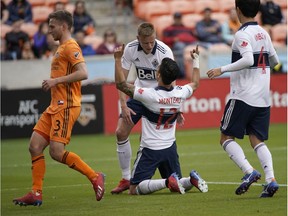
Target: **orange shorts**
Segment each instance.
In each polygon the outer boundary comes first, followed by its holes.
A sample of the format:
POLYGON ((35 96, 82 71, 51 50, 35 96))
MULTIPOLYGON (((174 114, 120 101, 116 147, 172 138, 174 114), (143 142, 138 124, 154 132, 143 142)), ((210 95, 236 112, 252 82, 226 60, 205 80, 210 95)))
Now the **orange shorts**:
POLYGON ((47 113, 46 111, 43 112, 39 120, 33 129, 39 133, 46 139, 57 142, 64 143, 65 145, 69 143, 71 136, 72 129, 81 111, 81 107, 71 107, 73 108, 64 109, 54 114, 47 113))

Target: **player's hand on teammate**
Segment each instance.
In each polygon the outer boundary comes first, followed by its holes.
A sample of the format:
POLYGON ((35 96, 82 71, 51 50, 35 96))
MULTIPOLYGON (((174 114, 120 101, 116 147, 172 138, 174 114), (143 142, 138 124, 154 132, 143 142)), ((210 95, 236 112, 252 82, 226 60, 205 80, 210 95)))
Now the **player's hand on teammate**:
POLYGON ((211 79, 212 79, 221 75, 222 75, 221 68, 213 68, 215 69, 210 69, 207 73, 208 77, 211 79))
POLYGON ((126 106, 122 106, 121 109, 122 107, 122 117, 124 121, 128 124, 134 124, 132 120, 131 115, 136 115, 136 114, 133 110, 126 106))
POLYGON ((125 45, 123 44, 120 46, 115 48, 114 53, 114 59, 121 59, 124 51, 125 45))
POLYGON ((47 80, 43 80, 42 84, 42 88, 44 91, 48 91, 49 90, 53 87, 57 85, 57 80, 55 79, 49 79, 47 80))

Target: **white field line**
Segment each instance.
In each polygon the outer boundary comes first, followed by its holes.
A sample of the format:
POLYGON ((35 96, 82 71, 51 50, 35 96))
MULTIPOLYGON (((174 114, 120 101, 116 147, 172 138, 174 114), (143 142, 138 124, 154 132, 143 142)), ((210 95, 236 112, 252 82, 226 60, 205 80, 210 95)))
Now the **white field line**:
MULTIPOLYGON (((223 150, 218 150, 220 151, 202 152, 193 152, 193 151, 190 153, 178 153, 180 157, 195 156, 211 155, 220 154, 225 154, 225 151, 223 150)), ((89 163, 98 162, 107 162, 116 161, 119 159, 116 157, 117 156, 103 159, 96 158, 94 159, 89 158, 89 159, 82 158, 85 162, 89 163)), ((31 163, 13 164, 3 164, 2 162, 1 167, 2 168, 9 168, 26 167, 31 167, 31 163)), ((287 152, 287 147, 278 147, 276 148, 270 148, 271 151, 282 151, 286 150, 287 152)), ((49 165, 59 165, 59 162, 54 161, 48 162, 46 160, 46 166, 49 165)), ((132 163, 134 160, 133 155, 132 157, 132 163)), ((27 153, 28 155, 28 152, 27 153)), ((49 155, 48 156, 49 158, 49 155)))
MULTIPOLYGON (((45 186, 45 189, 49 189, 66 188, 79 187, 88 186, 92 184, 73 184, 71 185, 59 185, 49 186, 45 186)), ((237 182, 207 182, 208 186, 211 185, 238 185, 241 183, 237 182)), ((32 188, 28 188, 28 187, 26 188, 2 188, 2 192, 24 190, 22 189, 29 190, 32 188)), ((119 182, 113 182, 111 183, 105 183, 105 185, 115 185, 119 182)), ((252 186, 262 186, 262 184, 255 183, 254 182, 252 186)), ((287 184, 277 184, 281 187, 287 187, 287 184)))

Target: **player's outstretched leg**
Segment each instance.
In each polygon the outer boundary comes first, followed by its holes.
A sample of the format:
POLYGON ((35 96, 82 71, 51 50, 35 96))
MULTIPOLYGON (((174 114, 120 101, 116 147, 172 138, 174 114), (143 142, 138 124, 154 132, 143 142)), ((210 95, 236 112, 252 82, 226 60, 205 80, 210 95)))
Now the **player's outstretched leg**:
POLYGON ((238 195, 240 195, 248 191, 249 188, 252 183, 256 182, 261 178, 261 174, 256 170, 253 170, 253 172, 245 175, 241 180, 243 180, 240 186, 236 189, 235 193, 238 195))
POLYGON ((30 191, 32 192, 30 192, 22 197, 17 198, 13 199, 13 203, 16 205, 24 206, 31 205, 36 206, 40 206, 42 203, 42 193, 36 192, 30 191))
POLYGON ((190 181, 192 185, 196 187, 199 191, 203 193, 208 192, 208 185, 207 185, 205 180, 201 178, 201 177, 198 173, 197 171, 193 170, 190 173, 190 181))

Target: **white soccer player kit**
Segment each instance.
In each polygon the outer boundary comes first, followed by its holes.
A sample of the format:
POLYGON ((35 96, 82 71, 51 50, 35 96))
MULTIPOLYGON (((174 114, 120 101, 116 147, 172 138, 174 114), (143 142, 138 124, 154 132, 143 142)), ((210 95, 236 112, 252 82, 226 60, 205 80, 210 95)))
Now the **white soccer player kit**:
MULTIPOLYGON (((156 39, 154 46, 151 53, 147 54, 144 52, 138 40, 135 40, 127 44, 125 47, 122 59, 122 67, 129 72, 133 64, 135 65, 136 73, 137 77, 134 84, 141 87, 157 87, 156 75, 156 71, 158 70, 162 60, 166 57, 174 59, 172 51, 167 45, 160 41, 156 39)), ((121 142, 117 141, 117 149, 119 160, 122 171, 122 178, 126 179, 130 179, 130 168, 131 148, 129 138, 121 142)), ((135 126, 142 117, 142 110, 143 105, 139 102, 135 100, 130 98, 127 102, 127 106, 134 111, 137 115, 131 115, 131 118, 135 126)))
POLYGON ((229 101, 226 105, 222 122, 221 129, 222 133, 242 139, 245 133, 248 134, 254 133, 260 140, 264 140, 268 139, 268 135, 270 108, 270 62, 273 66, 278 61, 278 57, 272 44, 271 39, 267 32, 255 22, 248 22, 243 24, 236 34, 232 46, 232 63, 221 67, 221 72, 231 71, 230 78, 230 92, 229 101), (267 108, 263 109, 257 110, 258 117, 252 117, 255 112, 253 108, 267 108), (247 112, 241 112, 246 108, 247 112), (247 113, 251 112, 251 116, 247 113))
MULTIPOLYGON (((266 185, 260 197, 271 196, 276 192, 278 186, 275 180, 271 154, 264 141, 268 139, 270 112, 270 67, 274 67, 279 61, 269 35, 266 31, 255 22, 248 22, 243 24, 236 33, 232 46, 232 64, 221 67, 221 72, 231 71, 230 78, 230 99, 226 105, 221 123, 221 132, 227 136, 243 139, 244 135, 249 135, 251 144, 255 151, 265 174, 265 181, 270 184, 274 178, 274 181, 270 186, 266 185), (257 141, 253 136, 257 137, 257 141), (273 184, 274 188, 270 187, 273 184)), ((245 175, 242 179, 242 184, 236 189, 235 194, 240 195, 246 192, 251 184, 257 181, 262 175, 254 169, 247 159, 242 148, 234 139, 227 139, 222 144, 223 149, 227 152, 230 158, 242 171, 245 175)))
POLYGON ((221 72, 231 71, 230 78, 230 99, 235 99, 243 101, 251 106, 258 107, 266 107, 270 106, 270 94, 269 90, 270 84, 270 64, 269 59, 274 56, 278 59, 277 55, 270 38, 269 34, 255 22, 248 22, 241 26, 235 35, 235 38, 232 44, 232 64, 221 67, 221 72), (243 69, 243 64, 246 60, 245 56, 247 56, 247 60, 254 58, 254 64, 251 66, 243 69), (239 66, 241 69, 237 70, 239 66))
POLYGON ((147 54, 144 52, 138 40, 134 40, 126 45, 122 59, 122 67, 129 71, 133 63, 136 68, 137 77, 135 81, 135 86, 144 87, 156 87, 157 85, 156 77, 156 73, 161 63, 163 58, 167 57, 173 59, 174 59, 172 51, 167 45, 160 41, 156 39, 155 44, 151 53, 147 54))
POLYGON ((135 87, 134 95, 134 99, 140 101, 144 105, 145 109, 143 112, 141 141, 140 146, 148 148, 154 150, 158 150, 167 148, 171 146, 175 140, 175 135, 176 123, 177 115, 183 102, 192 95, 193 91, 190 85, 185 85, 183 86, 179 86, 171 87, 171 89, 167 89, 163 87, 147 88, 135 87))

